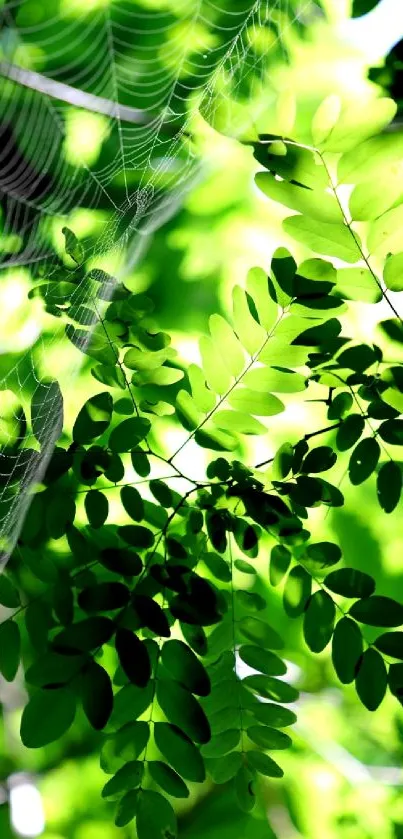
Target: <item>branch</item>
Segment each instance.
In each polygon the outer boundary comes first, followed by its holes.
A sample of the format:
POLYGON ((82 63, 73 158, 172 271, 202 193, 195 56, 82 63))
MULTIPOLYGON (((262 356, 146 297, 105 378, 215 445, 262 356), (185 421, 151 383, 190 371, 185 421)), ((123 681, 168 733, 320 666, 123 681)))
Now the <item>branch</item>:
POLYGON ((0 61, 0 76, 10 80, 30 89, 80 108, 97 113, 126 122, 138 125, 149 125, 156 117, 146 111, 123 105, 108 99, 79 89, 64 83, 55 80, 31 70, 24 69, 6 61, 0 61))

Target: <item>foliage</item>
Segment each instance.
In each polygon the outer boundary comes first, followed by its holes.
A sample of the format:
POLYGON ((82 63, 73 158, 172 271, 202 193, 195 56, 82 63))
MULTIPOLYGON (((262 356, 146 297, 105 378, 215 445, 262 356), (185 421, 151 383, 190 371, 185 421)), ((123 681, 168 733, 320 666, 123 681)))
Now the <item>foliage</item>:
POLYGON ((30 420, 21 412, 20 430, 13 449, 34 455, 46 440, 45 406, 50 400, 61 436, 25 520, 16 551, 0 581, 0 603, 16 612, 1 625, 0 673, 9 681, 15 676, 23 646, 30 697, 21 717, 22 744, 33 749, 60 739, 70 728, 80 705, 91 728, 102 732, 101 765, 108 777, 101 796, 116 801, 116 825, 123 826, 135 819, 139 839, 177 836, 172 799, 189 796, 189 783, 202 783, 207 774, 216 785, 232 782, 239 807, 248 814, 255 806, 261 776, 280 778, 284 771, 270 753, 289 748, 292 739, 282 730, 295 723, 298 691, 284 678, 283 643, 260 591, 254 560, 270 546, 269 585, 282 585, 285 615, 300 622, 307 647, 317 655, 331 643, 334 670, 342 685, 354 682, 359 699, 370 712, 378 708, 388 690, 400 702, 403 694, 402 604, 380 592, 372 574, 344 565, 340 546, 315 536, 315 510, 343 508, 344 497, 337 484, 341 463, 354 487, 374 477, 380 509, 389 515, 401 501, 402 473, 399 448, 403 443, 403 366, 385 359, 381 346, 364 343, 345 333, 343 317, 354 301, 389 303, 392 317, 380 323, 381 333, 401 348, 401 319, 390 293, 403 291, 399 245, 402 205, 394 181, 383 177, 401 153, 402 137, 383 132, 396 110, 392 101, 379 99, 360 122, 332 96, 314 114, 310 136, 259 135, 251 146, 261 168, 255 182, 266 197, 298 213, 283 220, 284 230, 306 249, 308 258, 299 263, 283 247, 274 253, 269 273, 252 267, 243 288, 234 289, 231 315, 211 315, 208 334, 200 339, 200 364, 181 365, 167 333, 153 329, 151 301, 99 269, 87 271, 85 250, 72 230, 64 229, 67 256, 49 276, 45 265, 34 288, 49 313, 64 321, 66 338, 92 361, 92 375, 101 388, 79 408, 71 436, 62 436, 63 400, 57 381, 42 381, 32 396, 30 420), (244 440, 268 433, 267 422, 300 396, 322 403, 327 418, 323 427, 301 432, 296 442, 284 440, 272 460, 257 464, 246 459, 244 440), (191 441, 212 454, 203 481, 175 466, 175 458, 191 441), (166 456, 160 443, 167 415, 185 430, 180 445, 166 456), (31 600, 22 569, 42 583, 42 591, 31 600), (49 554, 49 542, 69 545, 58 563, 49 554), (108 491, 119 487, 120 513, 109 502, 108 491), (169 476, 155 478, 155 462, 164 462, 169 476), (328 446, 315 437, 332 434, 328 446), (243 676, 241 661, 254 671, 243 676), (373 184, 383 182, 380 195, 373 184))

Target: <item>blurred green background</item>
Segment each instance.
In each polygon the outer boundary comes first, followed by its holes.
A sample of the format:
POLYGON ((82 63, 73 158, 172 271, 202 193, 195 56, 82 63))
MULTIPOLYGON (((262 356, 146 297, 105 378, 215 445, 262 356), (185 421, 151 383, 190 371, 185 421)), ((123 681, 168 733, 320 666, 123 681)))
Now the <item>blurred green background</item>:
MULTIPOLYGON (((367 108, 378 91, 366 78, 374 53, 373 44, 354 30, 354 43, 348 43, 349 0, 328 0, 322 3, 271 0, 257 27, 251 4, 231 0, 218 6, 205 2, 196 26, 187 27, 198 11, 193 0, 147 0, 110 5, 115 43, 105 43, 101 26, 109 0, 31 0, 0 5, 2 58, 93 93, 154 112, 169 106, 192 133, 192 141, 169 139, 156 144, 151 131, 143 146, 131 128, 114 124, 108 118, 59 103, 56 108, 65 132, 50 138, 39 98, 6 81, 1 82, 2 120, 14 123, 16 148, 40 171, 42 154, 58 154, 47 174, 54 180, 47 197, 24 205, 23 224, 14 211, 20 196, 7 197, 0 182, 3 232, 0 247, 3 262, 0 286, 0 372, 4 383, 27 399, 36 375, 50 372, 60 380, 66 402, 66 428, 72 427, 78 405, 99 388, 89 372, 89 361, 63 339, 63 329, 36 298, 27 298, 38 268, 29 258, 29 247, 62 249, 62 214, 68 212, 68 224, 91 249, 113 224, 112 200, 119 207, 125 203, 124 168, 129 192, 152 181, 167 210, 166 222, 158 202, 149 213, 157 222, 154 233, 136 233, 124 249, 108 251, 96 265, 123 272, 131 290, 147 291, 154 300, 157 326, 169 330, 184 362, 194 359, 198 340, 212 312, 226 310, 231 289, 253 265, 267 266, 276 247, 289 244, 281 226, 281 209, 260 196, 252 183, 256 165, 249 146, 239 143, 235 135, 250 139, 256 131, 286 131, 284 125, 295 98, 300 122, 308 121, 323 96, 335 91, 367 108), (248 28, 251 48, 240 50, 240 60, 225 62, 207 97, 202 94, 209 78, 197 58, 207 55, 211 73, 235 39, 230 23, 248 28), (26 135, 17 118, 24 110, 38 136, 23 149, 17 137, 26 135), (115 86, 102 84, 101 60, 118 64, 115 86), (57 199, 50 219, 44 211, 52 190, 57 199), (156 16, 146 37, 145 22, 150 14, 156 16), (134 37, 137 22, 142 27, 143 43, 134 37), (194 179, 190 159, 197 161, 194 179)), ((180 837, 191 839, 299 839, 403 839, 402 757, 403 753, 403 714, 391 696, 374 715, 364 709, 351 686, 342 690, 335 680, 327 650, 315 657, 303 646, 300 623, 287 621, 281 609, 281 591, 266 590, 275 623, 285 638, 290 679, 302 690, 292 751, 281 757, 286 779, 267 784, 260 817, 239 814, 225 785, 212 790, 207 783, 179 806, 180 837)), ((42 828, 39 807, 16 773, 32 775, 44 808, 43 836, 47 839, 109 839, 133 836, 133 828, 114 828, 111 807, 99 797, 105 779, 97 761, 101 736, 91 732, 81 716, 61 742, 32 753, 19 744, 18 726, 24 694, 21 677, 12 686, 1 683, 0 784, 14 779, 12 828, 9 803, 0 804, 0 839, 20 835, 38 835, 42 828)), ((347 564, 367 570, 377 578, 379 593, 403 599, 401 552, 403 525, 399 510, 387 518, 387 527, 377 504, 372 481, 353 489, 339 474, 348 512, 337 511, 317 525, 341 544, 347 564)), ((302 408, 273 425, 269 441, 254 450, 258 458, 271 453, 287 434, 291 440, 307 417, 302 408)), ((378 307, 354 303, 348 316, 357 336, 371 338, 382 313, 378 307)), ((165 440, 168 450, 178 432, 167 419, 165 440)), ((259 560, 263 583, 267 575, 269 548, 259 560)), ((202 468, 204 455, 194 453, 196 473, 202 468)), ((312 407, 313 428, 318 427, 312 407)))

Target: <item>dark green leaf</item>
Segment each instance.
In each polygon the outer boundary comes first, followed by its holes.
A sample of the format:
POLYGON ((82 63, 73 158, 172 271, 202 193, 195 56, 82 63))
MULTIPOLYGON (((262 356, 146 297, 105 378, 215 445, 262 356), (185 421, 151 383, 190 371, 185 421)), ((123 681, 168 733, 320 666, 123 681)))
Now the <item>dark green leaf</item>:
POLYGON ((275 545, 271 551, 269 569, 269 577, 271 585, 276 586, 281 582, 288 570, 292 558, 288 549, 282 545, 275 545))
POLYGON ((139 522, 143 520, 144 516, 144 504, 141 495, 135 487, 123 486, 120 491, 121 500, 124 508, 132 520, 139 522))
POLYGON ((352 453, 349 463, 349 476, 350 480, 353 485, 359 485, 369 478, 376 468, 380 455, 380 446, 374 438, 366 438, 360 441, 352 453))
POLYGON ((14 680, 17 672, 20 660, 20 651, 21 643, 19 627, 12 619, 3 621, 0 625, 0 672, 6 681, 10 682, 14 680))
POLYGON ((130 761, 120 768, 116 773, 105 785, 102 791, 102 797, 107 798, 111 796, 114 796, 119 793, 140 786, 144 771, 144 763, 141 761, 130 761))
POLYGON ((153 780, 170 796, 180 798, 187 798, 189 795, 189 791, 186 785, 180 776, 170 767, 162 761, 148 761, 148 769, 153 780))
POLYGON ((208 759, 207 768, 215 784, 224 784, 236 775, 242 764, 242 753, 238 751, 232 751, 227 754, 217 758, 212 758, 208 759))
POLYGON ((260 672, 269 676, 280 676, 285 674, 287 670, 286 666, 282 660, 278 656, 271 652, 260 647, 252 645, 242 645, 239 650, 240 657, 247 665, 260 672))
POLYGON ((166 637, 170 637, 170 627, 165 613, 159 604, 150 597, 145 595, 137 595, 135 594, 132 599, 133 607, 141 622, 141 625, 145 626, 158 636, 166 637))
POLYGON ((402 485, 402 473, 400 465, 392 461, 386 461, 380 468, 377 478, 377 488, 378 500, 381 507, 386 513, 391 513, 397 506, 401 497, 402 485))
POLYGON ((361 414, 350 414, 343 422, 337 431, 336 438, 336 445, 339 451, 346 451, 358 442, 365 428, 365 420, 361 414))
POLYGON ((81 695, 84 711, 88 720, 94 729, 99 730, 105 726, 111 714, 113 705, 113 693, 110 678, 104 668, 94 661, 91 661, 86 667, 82 675, 81 682, 81 695))
POLYGON ((63 425, 63 398, 57 381, 52 381, 48 382, 39 382, 32 397, 31 408, 31 416, 32 430, 35 437, 42 446, 48 442, 50 435, 54 443, 58 439, 61 433, 63 425))
POLYGON ((151 428, 151 424, 149 420, 143 417, 131 417, 123 421, 117 426, 112 431, 109 438, 109 445, 112 451, 119 453, 130 451, 138 446, 138 443, 142 441, 147 435, 151 428))
POLYGON ((130 593, 127 587, 121 583, 117 582, 100 582, 92 586, 86 588, 81 591, 78 596, 78 604, 84 611, 89 612, 109 611, 119 609, 127 604, 130 597, 130 593))
POLYGON ((281 649, 284 645, 282 639, 274 629, 265 622, 257 618, 251 617, 244 617, 239 621, 238 626, 240 632, 243 637, 252 642, 267 648, 276 650, 281 649))
POLYGON ((162 722, 156 722, 154 726, 154 736, 157 747, 165 758, 180 775, 182 777, 190 781, 197 782, 202 782, 205 778, 205 772, 203 760, 199 751, 190 739, 175 725, 162 722))
POLYGON ((204 667, 189 647, 180 640, 173 639, 164 643, 161 652, 161 660, 163 664, 172 675, 178 681, 191 692, 203 696, 207 696, 210 692, 210 680, 204 667))
POLYGON ((361 632, 356 623, 348 617, 343 617, 337 624, 333 635, 332 646, 332 659, 334 668, 339 679, 343 684, 349 684, 354 680, 358 663, 362 654, 363 648, 363 642, 361 632))
POLYGON ((111 420, 113 408, 113 401, 110 392, 102 392, 88 399, 80 411, 74 424, 73 431, 73 440, 78 443, 87 443, 99 436, 108 428, 111 420))
POLYGON ((117 827, 123 827, 133 820, 137 811, 139 801, 140 791, 138 790, 129 790, 123 797, 119 803, 115 819, 115 823, 117 827))
POLYGON ((336 462, 337 458, 336 454, 330 447, 324 446, 319 446, 310 451, 305 458, 302 464, 301 471, 309 474, 312 473, 317 473, 329 470, 336 462))
POLYGON ((74 719, 76 708, 75 695, 66 687, 48 691, 38 690, 30 699, 23 711, 21 722, 20 734, 23 745, 29 748, 39 748, 57 740, 69 729, 74 719))
POLYGON ((375 592, 375 582, 373 578, 364 572, 351 568, 344 568, 332 572, 326 576, 324 583, 331 591, 342 596, 350 598, 364 598, 369 597, 375 592))
POLYGON ((146 645, 131 631, 123 627, 118 627, 115 638, 115 644, 120 663, 123 670, 130 681, 141 688, 146 686, 151 677, 151 664, 150 659, 146 645))
POLYGON ((246 753, 246 757, 249 764, 260 773, 269 777, 278 778, 283 777, 284 773, 282 769, 278 765, 278 764, 267 755, 262 752, 255 750, 251 750, 246 753))
POLYGON ((105 548, 100 552, 99 559, 100 563, 110 571, 120 575, 129 576, 135 576, 139 575, 143 567, 140 557, 133 551, 127 549, 115 548, 105 548))
POLYGON ((136 823, 138 839, 176 839, 177 835, 177 830, 176 817, 173 808, 163 796, 156 792, 148 790, 142 790, 139 799, 136 818, 136 823))
POLYGON ((115 629, 114 623, 109 618, 101 616, 95 616, 80 621, 64 629, 54 637, 52 645, 55 650, 66 654, 91 651, 105 643, 112 637, 115 629))
POLYGON ((308 603, 304 616, 303 631, 305 640, 308 646, 313 652, 318 653, 322 651, 327 645, 332 637, 336 611, 334 603, 332 599, 326 592, 319 590, 312 595, 308 603))
POLYGON ((351 607, 349 611, 352 617, 364 624, 368 624, 372 626, 396 627, 403 624, 403 606, 392 598, 378 595, 375 595, 356 601, 351 607))
POLYGON ((118 528, 118 535, 127 543, 138 549, 144 549, 152 547, 154 540, 154 535, 151 530, 141 525, 124 525, 118 528))
POLYGON ((240 808, 243 812, 248 813, 254 808, 256 802, 255 785, 255 772, 243 765, 238 771, 235 780, 235 791, 238 804, 240 808))
POLYGON ((287 727, 295 723, 297 718, 294 712, 277 704, 271 703, 258 703, 253 706, 253 713, 256 719, 265 725, 271 726, 275 728, 280 728, 287 727))
POLYGON ((387 632, 378 637, 374 643, 374 644, 379 651, 394 658, 403 660, 403 631, 398 632, 387 632))
POLYGON ((160 679, 157 684, 157 688, 156 693, 158 702, 168 720, 173 724, 179 727, 193 740, 198 743, 206 743, 210 738, 210 729, 208 721, 203 710, 195 698, 176 682, 160 679))
POLYGON ((0 576, 0 604, 8 608, 14 608, 20 606, 20 597, 18 591, 10 580, 2 573, 0 576))
POLYGON ((392 445, 398 445, 403 446, 403 420, 397 419, 389 419, 381 424, 379 427, 378 432, 383 441, 392 445))
POLYGON ((284 733, 276 729, 265 726, 252 725, 248 728, 246 733, 251 740, 262 748, 269 750, 279 750, 289 748, 292 744, 291 738, 284 733))
POLYGON ((376 650, 369 648, 363 654, 356 677, 355 682, 357 693, 360 699, 367 709, 371 711, 375 711, 381 703, 384 697, 387 686, 387 671, 382 657, 376 650))
POLYGON ((267 676, 262 674, 253 674, 243 679, 243 685, 249 688, 265 699, 270 699, 274 701, 283 703, 294 702, 298 699, 298 691, 291 685, 284 681, 275 678, 271 676, 267 676))
POLYGON ((107 497, 103 493, 98 490, 91 490, 86 494, 85 501, 85 508, 89 524, 94 528, 100 528, 105 522, 108 516, 109 506, 107 497))

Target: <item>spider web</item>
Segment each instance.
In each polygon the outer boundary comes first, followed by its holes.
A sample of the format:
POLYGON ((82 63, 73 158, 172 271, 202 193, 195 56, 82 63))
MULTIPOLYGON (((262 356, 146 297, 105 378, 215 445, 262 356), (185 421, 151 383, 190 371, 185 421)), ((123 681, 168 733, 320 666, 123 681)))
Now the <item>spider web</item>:
MULTIPOLYGON (((60 229, 75 209, 101 210, 108 217, 98 240, 86 248, 86 261, 111 252, 123 255, 118 280, 139 261, 144 241, 176 211, 196 179, 201 178, 205 161, 197 153, 191 136, 199 114, 212 125, 219 116, 221 130, 235 136, 243 130, 242 119, 234 118, 233 102, 247 98, 259 108, 259 92, 266 81, 272 48, 281 46, 283 29, 298 18, 293 0, 184 0, 92 2, 92 10, 76 16, 72 12, 74 0, 61 0, 54 15, 46 16, 34 0, 13 0, 0 6, 0 197, 4 243, 16 236, 19 243, 18 252, 3 253, 2 270, 18 265, 29 266, 32 273, 41 265, 48 279, 57 276, 58 266, 50 246, 56 222, 60 229), (76 107, 102 113, 103 131, 99 156, 92 167, 82 161, 74 167, 64 153, 69 113, 76 107), (267 49, 258 45, 270 31, 267 49)), ((0 382, 0 392, 30 393, 37 402, 40 394, 39 423, 47 431, 39 452, 14 443, 6 422, 0 459, 0 545, 3 566, 16 542, 30 499, 30 491, 42 478, 60 429, 60 397, 56 389, 41 386, 33 351, 28 351, 0 382)), ((19 406, 7 418, 14 428, 25 424, 19 406)), ((63 340, 57 329, 53 337, 46 336, 46 347, 63 340)), ((79 352, 68 377, 73 380, 80 367, 79 352)), ((114 288, 106 288, 102 297, 106 300, 114 288)), ((309 0, 299 6, 311 8, 309 0)))

